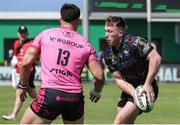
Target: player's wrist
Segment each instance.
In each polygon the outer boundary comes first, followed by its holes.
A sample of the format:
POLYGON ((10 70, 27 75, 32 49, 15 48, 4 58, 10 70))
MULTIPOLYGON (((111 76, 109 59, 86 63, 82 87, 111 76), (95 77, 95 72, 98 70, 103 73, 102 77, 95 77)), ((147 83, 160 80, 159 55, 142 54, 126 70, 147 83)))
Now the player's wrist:
POLYGON ((97 96, 101 96, 101 92, 96 91, 95 87, 94 89, 93 87, 90 91, 91 93, 97 96))
POLYGON ((30 86, 27 84, 23 84, 20 82, 17 86, 18 89, 26 89, 30 86))
POLYGON ((101 90, 96 88, 93 88, 95 92, 100 93, 101 93, 101 90))

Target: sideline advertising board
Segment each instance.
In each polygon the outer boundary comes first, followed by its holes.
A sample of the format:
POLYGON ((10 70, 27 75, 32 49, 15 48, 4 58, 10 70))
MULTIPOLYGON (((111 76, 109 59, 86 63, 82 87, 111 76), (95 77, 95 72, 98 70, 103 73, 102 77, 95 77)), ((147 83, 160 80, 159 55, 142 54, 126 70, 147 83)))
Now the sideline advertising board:
MULTIPOLYGON (((168 64, 164 65, 161 65, 161 66, 156 77, 157 77, 158 81, 162 83, 180 83, 180 65, 172 64, 168 64)), ((11 83, 11 75, 12 71, 10 66, 0 66, 0 85, 10 85, 11 83)), ((81 76, 82 80, 82 81, 86 82, 94 80, 93 79, 93 77, 90 72, 87 68, 84 68, 81 76)), ((105 80, 108 82, 113 82, 114 80, 107 68, 104 70, 105 76, 105 80)), ((36 67, 35 82, 40 83, 40 68, 41 67, 37 66, 36 67)))

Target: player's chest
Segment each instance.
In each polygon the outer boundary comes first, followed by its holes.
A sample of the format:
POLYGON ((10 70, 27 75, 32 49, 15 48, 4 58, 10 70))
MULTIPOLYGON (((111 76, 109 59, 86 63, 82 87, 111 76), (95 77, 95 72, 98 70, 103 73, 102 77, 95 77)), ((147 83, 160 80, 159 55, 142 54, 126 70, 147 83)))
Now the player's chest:
POLYGON ((126 45, 125 45, 122 47, 117 51, 112 54, 113 56, 112 61, 112 65, 116 66, 119 70, 129 68, 135 65, 136 63, 137 65, 138 56, 134 50, 128 46, 126 45))

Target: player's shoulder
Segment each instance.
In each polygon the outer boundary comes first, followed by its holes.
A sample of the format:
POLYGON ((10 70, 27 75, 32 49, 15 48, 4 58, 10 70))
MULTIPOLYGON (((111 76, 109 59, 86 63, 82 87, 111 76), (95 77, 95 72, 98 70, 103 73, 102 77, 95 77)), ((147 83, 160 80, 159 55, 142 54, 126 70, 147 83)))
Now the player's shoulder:
POLYGON ((30 45, 31 47, 32 41, 31 39, 27 39, 25 43, 23 44, 23 48, 28 48, 30 45))
POLYGON ((60 28, 48 28, 50 29, 45 29, 38 34, 43 34, 48 35, 50 33, 55 33, 61 30, 60 28))
POLYGON ((128 34, 127 34, 124 36, 123 43, 128 45, 129 46, 134 48, 135 47, 139 45, 142 45, 144 43, 148 43, 148 42, 144 37, 136 35, 128 34))
POLYGON ((89 41, 82 35, 75 31, 74 30, 74 34, 77 36, 75 37, 85 42, 89 43, 89 41))
POLYGON ((124 39, 123 37, 123 42, 129 44, 131 44, 136 41, 137 38, 138 37, 132 34, 125 34, 124 39))
POLYGON ((14 45, 15 48, 19 46, 19 39, 18 39, 16 40, 15 40, 13 45, 14 45))
POLYGON ((14 44, 18 44, 19 43, 19 39, 16 39, 14 42, 14 44))
POLYGON ((81 42, 82 44, 88 47, 93 48, 93 47, 89 41, 83 36, 77 32, 74 31, 75 37, 78 41, 76 42, 81 42))
POLYGON ((50 29, 46 29, 42 31, 43 33, 54 32, 61 30, 61 28, 48 28, 50 29))

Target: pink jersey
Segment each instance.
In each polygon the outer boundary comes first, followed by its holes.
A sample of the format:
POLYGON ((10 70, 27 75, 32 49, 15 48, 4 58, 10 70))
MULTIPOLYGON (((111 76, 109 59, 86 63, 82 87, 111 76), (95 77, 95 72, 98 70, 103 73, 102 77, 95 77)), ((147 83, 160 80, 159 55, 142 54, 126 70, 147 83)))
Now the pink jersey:
POLYGON ((63 28, 53 28, 51 29, 45 30, 38 35, 35 39, 32 44, 32 47, 36 48, 40 51, 41 67, 41 72, 42 88, 52 88, 71 93, 78 93, 82 92, 81 73, 85 64, 89 62, 97 60, 96 54, 95 50, 86 39, 76 32, 72 30, 70 30, 63 28))

